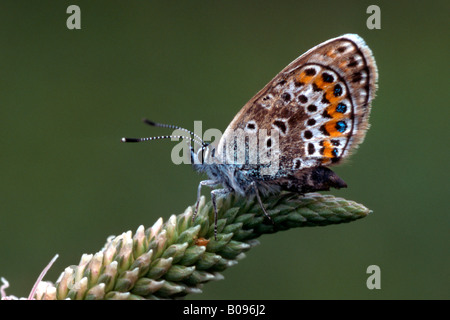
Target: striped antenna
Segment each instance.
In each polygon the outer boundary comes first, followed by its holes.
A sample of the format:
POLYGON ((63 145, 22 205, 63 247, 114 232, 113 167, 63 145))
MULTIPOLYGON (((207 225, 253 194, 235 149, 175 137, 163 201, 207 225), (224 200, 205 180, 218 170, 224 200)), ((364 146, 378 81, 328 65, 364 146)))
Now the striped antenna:
POLYGON ((154 122, 145 118, 142 121, 147 124, 151 126, 167 128, 176 129, 187 132, 188 133, 198 139, 198 141, 196 141, 193 139, 192 141, 196 142, 200 145, 202 146, 206 146, 207 145, 202 139, 202 138, 193 132, 185 128, 179 126, 168 124, 163 124, 154 122))
POLYGON ((206 147, 200 143, 196 140, 191 137, 176 135, 167 135, 165 136, 159 136, 140 138, 127 138, 125 137, 121 139, 121 141, 126 143, 133 142, 142 142, 154 140, 166 139, 170 139, 174 138, 183 139, 189 140, 200 145, 202 148, 202 149, 206 147))

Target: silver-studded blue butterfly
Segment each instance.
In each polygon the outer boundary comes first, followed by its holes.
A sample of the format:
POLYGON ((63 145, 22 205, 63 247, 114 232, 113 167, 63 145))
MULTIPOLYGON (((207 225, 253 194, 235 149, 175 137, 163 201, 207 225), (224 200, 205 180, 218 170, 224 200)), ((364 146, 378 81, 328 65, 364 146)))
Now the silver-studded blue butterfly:
POLYGON ((202 186, 212 187, 211 197, 215 213, 215 236, 217 232, 217 197, 232 192, 245 196, 256 196, 265 215, 269 218, 260 197, 286 190, 301 193, 313 192, 346 187, 346 183, 328 167, 341 162, 363 141, 369 126, 368 121, 372 103, 377 86, 377 67, 371 51, 362 38, 355 34, 346 34, 317 45, 293 61, 279 73, 240 110, 228 126, 217 145, 207 144, 197 135, 186 129, 171 125, 161 124, 146 120, 149 125, 185 130, 190 136, 164 136, 145 138, 123 138, 122 142, 135 142, 177 137, 187 139, 201 145, 197 152, 191 147, 191 160, 195 170, 206 173, 210 179, 199 182, 194 218, 197 212, 202 186), (263 162, 263 158, 270 160, 263 162))

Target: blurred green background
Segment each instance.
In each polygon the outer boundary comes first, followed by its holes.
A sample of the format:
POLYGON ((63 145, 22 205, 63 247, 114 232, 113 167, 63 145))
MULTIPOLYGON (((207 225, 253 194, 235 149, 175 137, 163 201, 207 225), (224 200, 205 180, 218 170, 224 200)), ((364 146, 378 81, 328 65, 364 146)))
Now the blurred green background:
POLYGON ((96 253, 103 245, 107 236, 137 229, 139 225, 151 226, 161 215, 164 219, 194 203, 197 185, 202 178, 187 165, 173 165, 170 155, 174 142, 166 141, 144 144, 121 144, 120 137, 166 134, 171 130, 148 127, 140 122, 143 117, 193 128, 194 120, 202 120, 204 129, 217 128, 223 131, 239 109, 278 72, 300 54, 323 41, 349 32, 361 35, 373 51, 379 68, 379 90, 373 105, 370 130, 365 141, 348 162, 334 169, 349 185, 349 189, 333 190, 332 194, 360 202, 375 212, 370 216, 354 223, 318 228, 295 229, 260 238, 261 245, 248 252, 246 259, 224 273, 226 280, 205 284, 203 294, 187 296, 192 299, 450 299, 449 208, 445 198, 449 193, 449 103, 449 1, 191 1, 187 2, 139 1, 4 1, 0 3, 0 171, 0 275, 10 281, 9 295, 27 296, 36 278, 56 252, 61 255, 45 278, 54 282, 66 266, 78 263, 82 253, 96 253), (381 7, 381 30, 368 30, 366 8, 372 3, 381 7), (81 7, 81 30, 68 30, 66 9, 72 3, 81 7), (374 264, 381 268, 381 290, 368 290, 366 268, 374 264))

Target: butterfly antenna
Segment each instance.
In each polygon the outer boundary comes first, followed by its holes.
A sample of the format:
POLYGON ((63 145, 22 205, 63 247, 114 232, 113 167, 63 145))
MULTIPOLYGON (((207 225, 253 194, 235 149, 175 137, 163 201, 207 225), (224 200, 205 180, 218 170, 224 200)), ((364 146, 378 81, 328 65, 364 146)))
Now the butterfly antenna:
POLYGON ((167 139, 177 138, 178 139, 184 139, 189 140, 200 145, 203 149, 204 147, 204 146, 196 140, 191 137, 178 135, 168 135, 164 136, 159 136, 140 138, 127 138, 125 137, 120 140, 125 143, 133 142, 142 142, 154 140, 167 139))
POLYGON ((176 129, 189 133, 189 134, 194 136, 194 138, 198 139, 198 141, 192 140, 193 141, 196 142, 203 147, 205 147, 208 145, 202 139, 202 138, 193 132, 185 128, 179 126, 168 124, 157 123, 145 118, 142 121, 147 124, 151 126, 167 128, 176 129))

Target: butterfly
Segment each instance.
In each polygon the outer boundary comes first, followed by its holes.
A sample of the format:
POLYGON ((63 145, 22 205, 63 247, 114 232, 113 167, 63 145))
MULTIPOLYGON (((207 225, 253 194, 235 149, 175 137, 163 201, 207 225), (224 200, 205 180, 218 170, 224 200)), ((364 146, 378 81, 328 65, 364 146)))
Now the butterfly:
POLYGON ((178 137, 192 141, 200 146, 197 151, 191 147, 190 155, 194 170, 206 173, 209 179, 201 181, 198 187, 193 220, 197 214, 202 186, 212 187, 211 198, 215 215, 215 226, 214 235, 217 236, 217 198, 232 192, 245 196, 255 196, 265 216, 272 221, 263 204, 261 197, 286 191, 304 193, 347 187, 346 183, 328 167, 338 164, 348 157, 364 139, 369 126, 368 121, 377 86, 378 71, 372 52, 361 37, 355 34, 346 34, 321 43, 300 56, 283 69, 238 112, 227 128, 217 144, 209 144, 203 141, 201 137, 186 129, 178 126, 158 123, 148 120, 144 120, 148 125, 177 129, 187 132, 190 136, 161 136, 145 138, 122 138, 122 142, 136 142, 178 137))

